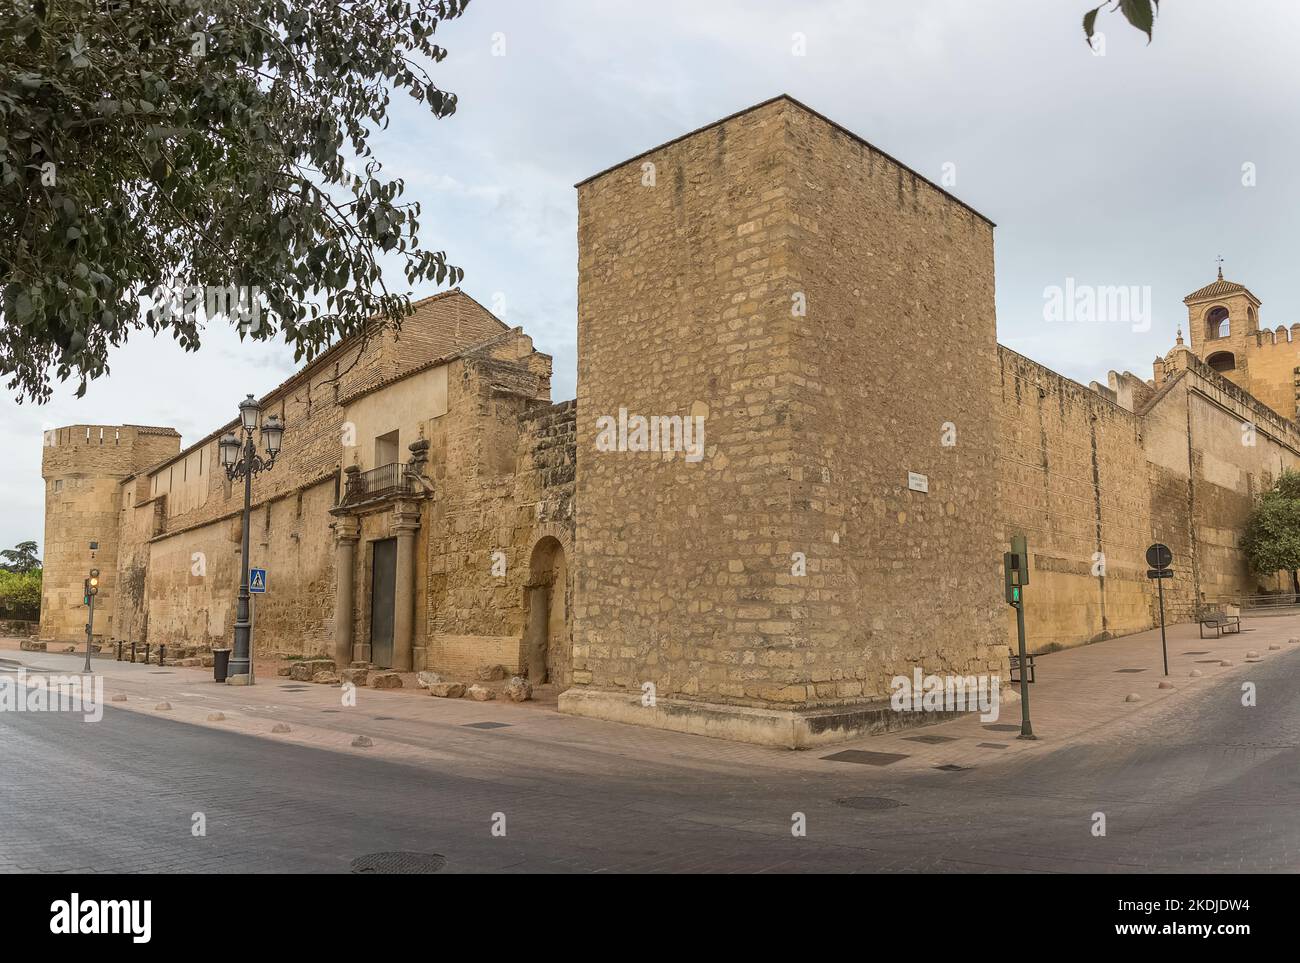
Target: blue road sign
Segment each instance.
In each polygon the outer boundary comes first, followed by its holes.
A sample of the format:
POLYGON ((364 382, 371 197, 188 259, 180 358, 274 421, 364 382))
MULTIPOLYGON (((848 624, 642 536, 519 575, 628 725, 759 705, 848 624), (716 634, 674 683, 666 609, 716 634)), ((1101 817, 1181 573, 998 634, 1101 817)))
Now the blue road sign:
POLYGON ((265 593, 267 590, 267 570, 263 568, 250 568, 249 579, 249 592, 255 594, 265 593))

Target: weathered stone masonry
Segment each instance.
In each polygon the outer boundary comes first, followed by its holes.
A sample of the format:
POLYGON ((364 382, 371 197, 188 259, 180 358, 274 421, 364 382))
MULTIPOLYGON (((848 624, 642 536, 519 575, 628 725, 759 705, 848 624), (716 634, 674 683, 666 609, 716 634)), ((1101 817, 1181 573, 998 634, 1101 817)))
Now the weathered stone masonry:
MULTIPOLYGON (((1106 385, 1076 383, 996 343, 992 222, 897 161, 789 97, 780 97, 654 149, 578 184, 578 391, 576 401, 550 402, 550 358, 458 290, 423 301, 398 334, 340 343, 262 400, 289 424, 280 464, 254 484, 253 560, 271 570, 271 592, 257 601, 257 645, 267 649, 466 675, 493 663, 559 686, 565 711, 776 745, 807 746, 898 723, 882 707, 893 675, 1004 673, 1015 621, 1001 598, 1001 556, 1012 533, 1028 536, 1032 576, 1027 621, 1031 649, 1073 644, 1151 627, 1156 599, 1141 553, 1152 540, 1168 542, 1176 557, 1168 612, 1187 619, 1204 605, 1277 584, 1248 573, 1238 540, 1254 498, 1300 458, 1300 434, 1287 406, 1300 361, 1257 323, 1258 298, 1222 278, 1187 298, 1193 347, 1177 344, 1147 379, 1111 371, 1106 385), (703 447, 697 460, 662 436, 662 451, 596 445, 598 419, 620 415, 703 420, 703 447)), ((82 542, 97 536, 111 577, 101 598, 104 637, 205 647, 229 642, 237 583, 239 494, 214 467, 220 428, 184 452, 171 429, 103 428, 61 428, 47 447, 47 569, 42 638, 71 639, 81 630, 82 542)))

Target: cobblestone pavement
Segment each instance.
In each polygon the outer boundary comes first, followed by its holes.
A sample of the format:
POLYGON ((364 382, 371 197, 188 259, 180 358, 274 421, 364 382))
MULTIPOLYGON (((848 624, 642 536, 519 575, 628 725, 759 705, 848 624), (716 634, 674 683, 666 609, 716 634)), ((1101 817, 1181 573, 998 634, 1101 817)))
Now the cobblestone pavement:
MULTIPOLYGON (((1036 725, 1055 736, 1006 750, 978 749, 976 719, 916 730, 915 735, 954 733, 951 743, 915 743, 905 733, 847 744, 850 748, 907 752, 910 758, 884 767, 830 761, 843 745, 797 754, 572 718, 515 705, 401 698, 363 691, 358 707, 342 708, 337 690, 264 682, 250 691, 201 683, 202 674, 96 663, 111 691, 129 693, 127 703, 110 703, 101 723, 64 713, 0 712, 0 871, 347 871, 354 857, 389 850, 445 855, 445 872, 542 871, 1297 871, 1300 860, 1300 645, 1268 650, 1268 638, 1291 631, 1292 619, 1256 620, 1243 645, 1261 651, 1260 661, 1234 661, 1156 700, 1112 713, 1115 688, 1096 681, 1092 697, 1107 703, 1067 738, 1059 734, 1065 711, 1047 694, 1034 705, 1036 725), (1244 682, 1254 684, 1258 705, 1242 706, 1244 682), (290 719, 291 733, 271 735, 272 720, 290 719), (205 814, 206 836, 191 834, 195 813, 205 814), (357 734, 371 736, 374 748, 350 748, 357 734), (806 822, 806 837, 790 832, 798 812, 806 822), (1098 812, 1106 816, 1106 836, 1093 836, 1098 812), (206 716, 220 707, 227 719, 207 724, 206 716), (418 724, 398 712, 422 713, 418 724), (154 708, 164 696, 174 709, 154 708)), ((1066 659, 1097 660, 1106 652, 1150 655, 1129 639, 1044 658, 1043 694, 1069 676, 1066 659)), ((24 663, 75 671, 80 660, 22 653, 24 663)), ((1015 743, 1014 733, 993 732, 984 741, 1015 743)), ((1125 665, 1092 667, 1104 681, 1125 665)), ((1228 650, 1209 640, 1177 652, 1201 649, 1228 650)))

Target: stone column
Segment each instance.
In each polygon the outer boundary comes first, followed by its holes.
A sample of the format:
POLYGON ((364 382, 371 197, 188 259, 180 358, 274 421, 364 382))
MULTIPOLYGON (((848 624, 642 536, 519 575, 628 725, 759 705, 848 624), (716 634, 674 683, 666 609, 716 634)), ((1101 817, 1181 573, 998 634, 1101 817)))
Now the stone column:
POLYGON ((355 517, 339 516, 335 524, 336 532, 336 600, 334 618, 335 640, 333 658, 339 668, 345 668, 354 658, 353 646, 354 642, 355 598, 354 586, 355 564, 355 552, 359 537, 359 523, 355 517))
POLYGON ((397 539, 396 558, 393 640, 393 669, 397 671, 411 671, 413 667, 414 617, 416 567, 415 544, 420 521, 420 513, 418 503, 410 501, 400 501, 395 505, 393 527, 397 539))

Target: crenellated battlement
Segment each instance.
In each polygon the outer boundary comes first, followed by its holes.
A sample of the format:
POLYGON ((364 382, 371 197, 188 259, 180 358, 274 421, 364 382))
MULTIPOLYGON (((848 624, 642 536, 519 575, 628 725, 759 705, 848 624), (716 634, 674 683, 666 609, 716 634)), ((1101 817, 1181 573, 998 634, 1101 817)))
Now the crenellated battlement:
POLYGON ((1278 345, 1288 345, 1294 343, 1300 344, 1300 323, 1289 326, 1279 325, 1273 329, 1262 329, 1254 333, 1254 345, 1258 348, 1272 347, 1278 345))

